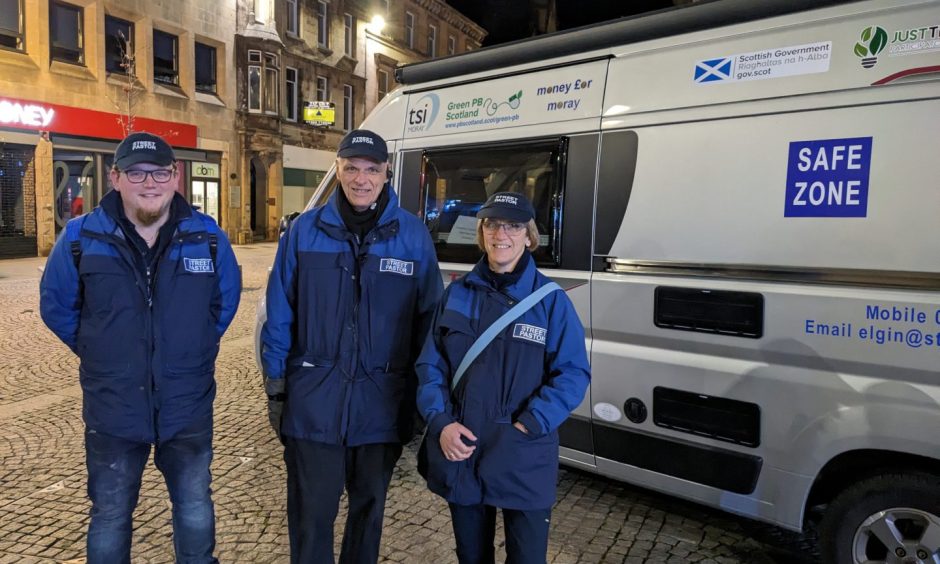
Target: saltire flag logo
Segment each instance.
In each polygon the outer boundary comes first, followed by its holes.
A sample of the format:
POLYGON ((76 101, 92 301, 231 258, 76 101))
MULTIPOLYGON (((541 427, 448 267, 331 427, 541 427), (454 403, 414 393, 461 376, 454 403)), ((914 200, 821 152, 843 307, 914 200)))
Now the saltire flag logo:
POLYGON ((704 83, 731 79, 732 67, 732 57, 714 59, 701 61, 696 64, 694 71, 694 80, 698 83, 704 83))

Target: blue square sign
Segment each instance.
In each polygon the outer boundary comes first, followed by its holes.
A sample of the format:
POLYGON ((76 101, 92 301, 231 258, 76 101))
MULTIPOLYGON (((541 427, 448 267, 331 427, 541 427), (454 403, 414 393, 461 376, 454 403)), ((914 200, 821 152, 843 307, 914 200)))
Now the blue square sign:
POLYGON ((867 217, 867 210, 872 144, 872 137, 817 140, 791 142, 789 148, 785 210, 785 217, 867 217))

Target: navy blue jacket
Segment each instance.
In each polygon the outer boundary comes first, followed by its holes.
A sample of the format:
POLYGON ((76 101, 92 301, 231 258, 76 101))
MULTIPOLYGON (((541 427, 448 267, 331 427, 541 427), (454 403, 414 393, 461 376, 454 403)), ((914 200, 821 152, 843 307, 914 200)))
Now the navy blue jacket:
POLYGON ((585 346, 583 326, 565 292, 552 292, 502 331, 480 354, 465 373, 452 396, 449 386, 454 372, 477 337, 511 307, 550 281, 538 271, 531 259, 518 280, 499 292, 481 272, 483 262, 448 287, 417 364, 419 383, 417 400, 419 411, 428 423, 427 472, 428 487, 451 502, 462 505, 483 504, 518 510, 548 509, 554 504, 558 469, 558 427, 582 400, 591 377, 585 346), (452 462, 445 459, 438 443, 442 428, 457 420, 477 436, 476 450, 467 461, 452 462), (512 425, 517 420, 530 432, 526 435, 512 425))
POLYGON ((267 319, 262 331, 262 363, 266 378, 285 378, 286 399, 280 431, 286 436, 345 446, 406 441, 413 435, 415 378, 414 363, 444 288, 431 239, 426 226, 414 215, 399 208, 397 195, 387 186, 390 200, 375 226, 360 243, 343 223, 337 204, 340 187, 325 205, 301 214, 281 238, 266 294, 267 319))
POLYGON ((240 298, 240 274, 230 243, 213 219, 192 209, 182 197, 176 194, 170 221, 176 223, 172 240, 158 259, 150 300, 145 272, 134 262, 135 250, 108 209, 120 204, 118 193, 112 191, 92 213, 70 220, 48 259, 40 285, 40 310, 43 321, 80 358, 80 381, 83 392, 83 416, 87 429, 130 440, 152 442, 167 440, 191 425, 211 425, 212 405, 215 394, 214 365, 222 335, 234 317, 240 298), (217 237, 217 255, 215 263, 210 260, 209 233, 217 237), (80 240, 81 254, 77 269, 70 246, 72 241, 80 240))

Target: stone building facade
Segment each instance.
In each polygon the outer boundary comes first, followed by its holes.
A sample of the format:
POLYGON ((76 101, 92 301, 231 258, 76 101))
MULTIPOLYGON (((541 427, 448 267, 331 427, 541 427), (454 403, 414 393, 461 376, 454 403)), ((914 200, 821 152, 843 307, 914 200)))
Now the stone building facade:
POLYGON ((486 31, 440 0, 238 0, 237 33, 235 44, 235 65, 237 69, 237 131, 241 160, 237 173, 243 180, 244 219, 238 241, 275 240, 281 216, 301 209, 332 164, 340 138, 348 131, 357 127, 384 95, 395 87, 394 66, 479 48, 486 31))
POLYGON ((191 0, 176 2, 153 2, 149 0, 0 0, 0 257, 48 253, 56 235, 70 218, 91 210, 109 189, 107 175, 116 143, 130 130, 150 131, 164 136, 176 150, 182 166, 179 193, 217 219, 231 238, 241 230, 241 194, 237 190, 238 139, 235 133, 236 77, 232 55, 235 48, 235 0, 191 0))

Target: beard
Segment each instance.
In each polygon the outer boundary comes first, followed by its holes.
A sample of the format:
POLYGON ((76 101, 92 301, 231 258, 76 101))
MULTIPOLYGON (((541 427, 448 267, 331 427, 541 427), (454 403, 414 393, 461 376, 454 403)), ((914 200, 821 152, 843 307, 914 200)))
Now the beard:
POLYGON ((167 214, 170 207, 171 201, 168 202, 158 210, 154 211, 148 211, 138 207, 135 212, 135 217, 142 226, 148 226, 152 225, 162 218, 167 214))

